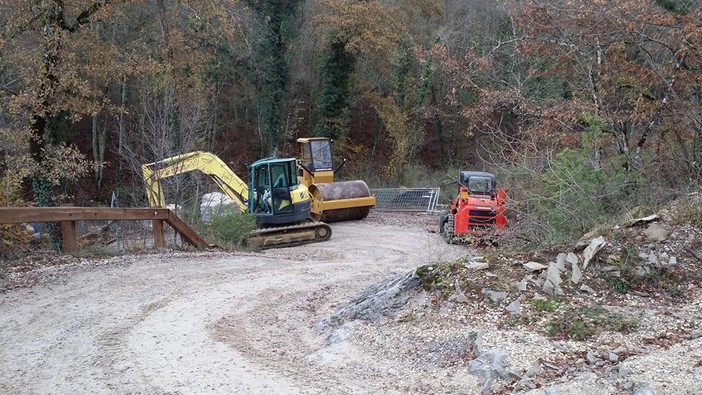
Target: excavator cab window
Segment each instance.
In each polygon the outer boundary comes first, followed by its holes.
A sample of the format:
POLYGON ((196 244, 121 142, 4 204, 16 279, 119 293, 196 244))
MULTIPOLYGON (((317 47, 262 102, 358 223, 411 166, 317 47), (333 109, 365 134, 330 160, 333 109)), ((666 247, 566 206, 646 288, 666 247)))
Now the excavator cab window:
POLYGON ((272 199, 271 205, 273 208, 274 213, 290 213, 294 211, 293 206, 290 200, 290 187, 294 185, 292 179, 295 173, 294 162, 287 163, 279 163, 271 164, 271 179, 273 180, 272 199))
POLYGON ((255 169, 254 177, 255 201, 254 212, 263 212, 272 213, 272 208, 270 198, 271 193, 270 190, 270 183, 268 171, 268 166, 262 166, 255 169))
POLYGON ((253 178, 251 182, 254 189, 254 198, 253 211, 256 213, 276 214, 293 213, 294 209, 290 196, 291 190, 297 186, 298 182, 296 174, 296 161, 293 159, 285 161, 276 161, 269 163, 262 163, 251 169, 251 174, 253 178))

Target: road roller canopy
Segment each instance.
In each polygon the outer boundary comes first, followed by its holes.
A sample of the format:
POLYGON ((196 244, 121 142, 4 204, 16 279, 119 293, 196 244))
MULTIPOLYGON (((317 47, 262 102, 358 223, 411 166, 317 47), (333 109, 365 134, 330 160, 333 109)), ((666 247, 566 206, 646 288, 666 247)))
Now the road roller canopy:
POLYGON ((304 166, 311 171, 328 171, 332 170, 333 166, 331 146, 332 140, 325 137, 315 137, 311 138, 300 138, 296 141, 302 145, 302 156, 301 161, 304 166))

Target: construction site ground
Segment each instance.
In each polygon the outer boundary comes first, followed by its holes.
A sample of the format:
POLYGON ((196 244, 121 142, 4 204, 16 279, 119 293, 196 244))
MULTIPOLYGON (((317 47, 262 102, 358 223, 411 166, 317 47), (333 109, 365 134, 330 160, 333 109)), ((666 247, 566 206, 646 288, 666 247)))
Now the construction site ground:
MULTIPOLYGON (((0 393, 17 394, 130 393, 161 394, 478 394, 485 391, 542 394, 638 393, 701 394, 702 339, 699 328, 702 305, 697 288, 690 288, 684 304, 655 300, 650 295, 606 299, 602 293, 578 295, 604 305, 614 300, 622 310, 629 306, 639 312, 642 324, 634 334, 604 332, 584 341, 551 337, 535 321, 519 322, 504 308, 509 300, 493 302, 487 296, 467 290, 461 299, 439 300, 437 294, 424 291, 412 274, 419 266, 431 269, 438 263, 468 259, 485 251, 445 243, 434 231, 437 218, 429 215, 372 212, 366 220, 332 224, 333 236, 329 242, 251 253, 209 251, 130 255, 103 259, 51 257, 19 261, 5 271, 0 298, 0 393), (505 358, 489 358, 491 348, 505 358)), ((513 279, 495 280, 504 270, 472 271, 474 284, 504 284, 505 289, 513 279)), ((522 298, 524 307, 539 290, 530 285, 526 291, 511 291, 508 298, 522 298)))

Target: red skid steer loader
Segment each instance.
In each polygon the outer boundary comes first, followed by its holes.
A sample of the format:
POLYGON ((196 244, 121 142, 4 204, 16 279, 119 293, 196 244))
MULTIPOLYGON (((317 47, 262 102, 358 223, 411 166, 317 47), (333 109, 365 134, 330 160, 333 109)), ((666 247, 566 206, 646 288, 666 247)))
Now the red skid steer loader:
POLYGON ((495 244, 499 235, 507 228, 507 221, 504 214, 506 197, 505 190, 497 188, 495 175, 485 172, 461 171, 459 177, 460 184, 456 198, 452 202, 448 211, 442 213, 439 223, 439 229, 440 233, 448 243, 461 242, 486 242, 495 244))

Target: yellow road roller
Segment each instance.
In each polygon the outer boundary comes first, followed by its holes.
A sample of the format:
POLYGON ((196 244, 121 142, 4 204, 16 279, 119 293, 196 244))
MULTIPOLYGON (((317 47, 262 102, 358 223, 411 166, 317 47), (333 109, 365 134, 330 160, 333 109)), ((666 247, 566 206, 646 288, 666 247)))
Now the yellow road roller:
POLYGON ((331 146, 332 139, 324 137, 308 137, 296 139, 301 147, 301 155, 298 161, 298 176, 300 184, 307 186, 312 197, 311 215, 314 220, 326 222, 326 223, 353 220, 359 220, 365 218, 376 204, 376 198, 372 196, 366 183, 361 180, 334 182, 334 175, 345 165, 346 159, 335 167, 333 162, 331 146))

